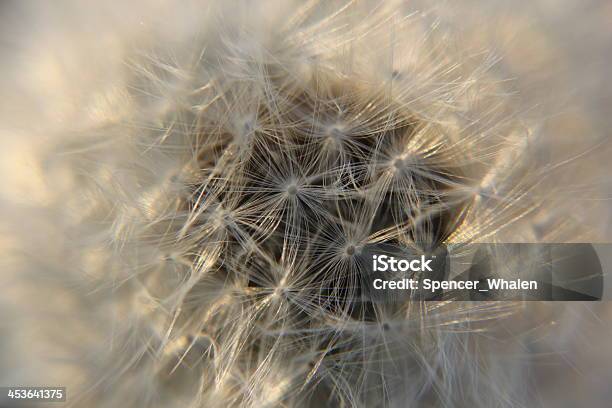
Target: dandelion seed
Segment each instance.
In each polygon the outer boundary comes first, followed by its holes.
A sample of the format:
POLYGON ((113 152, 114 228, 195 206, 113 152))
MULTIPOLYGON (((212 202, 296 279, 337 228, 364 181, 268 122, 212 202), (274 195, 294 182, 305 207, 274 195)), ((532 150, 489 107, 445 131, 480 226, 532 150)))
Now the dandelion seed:
MULTIPOLYGON (((368 295, 365 255, 372 246, 387 245, 425 252, 449 245, 496 239, 542 205, 532 196, 541 174, 532 162, 523 119, 491 66, 498 61, 458 42, 441 28, 444 19, 427 12, 408 12, 391 1, 373 7, 367 2, 332 3, 315 1, 275 8, 248 1, 232 11, 216 1, 206 5, 206 15, 180 19, 189 35, 169 30, 181 40, 163 41, 167 32, 147 51, 131 56, 113 94, 125 94, 124 113, 101 126, 91 126, 57 147, 63 158, 67 195, 50 200, 45 212, 60 214, 50 232, 66 234, 79 250, 44 246, 41 263, 49 273, 65 269, 67 285, 55 291, 71 311, 57 310, 80 340, 64 339, 58 343, 72 351, 82 346, 78 379, 86 384, 82 406, 298 407, 305 406, 457 406, 487 396, 482 405, 508 401, 498 385, 480 370, 498 371, 497 365, 472 354, 473 332, 514 311, 514 305, 469 305, 456 302, 423 302, 407 296, 375 302, 368 295)), ((542 236, 559 224, 529 226, 531 235, 542 236)))

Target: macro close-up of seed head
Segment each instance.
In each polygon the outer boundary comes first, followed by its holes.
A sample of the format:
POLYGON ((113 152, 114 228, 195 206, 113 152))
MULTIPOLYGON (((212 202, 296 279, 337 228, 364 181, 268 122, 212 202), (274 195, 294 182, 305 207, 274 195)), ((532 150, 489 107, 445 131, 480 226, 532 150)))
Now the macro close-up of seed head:
MULTIPOLYGON (((545 0, 515 8, 503 2, 301 1, 159 1, 122 4, 7 2, 3 10, 2 79, 6 103, 0 107, 2 144, 0 242, 2 256, 0 314, 0 386, 66 387, 68 407, 539 407, 606 406, 612 354, 607 342, 612 316, 606 302, 475 301, 417 291, 381 294, 372 288, 372 261, 380 252, 420 256, 420 277, 445 257, 466 269, 474 245, 511 244, 606 243, 610 241, 610 119, 603 108, 612 88, 595 82, 605 79, 612 33, 603 23, 611 8, 594 0, 579 14, 580 2, 561 1, 565 11, 545 0), (588 43, 588 47, 568 39, 569 30, 588 43)), ((526 260, 518 257, 490 262, 501 269, 526 260)))

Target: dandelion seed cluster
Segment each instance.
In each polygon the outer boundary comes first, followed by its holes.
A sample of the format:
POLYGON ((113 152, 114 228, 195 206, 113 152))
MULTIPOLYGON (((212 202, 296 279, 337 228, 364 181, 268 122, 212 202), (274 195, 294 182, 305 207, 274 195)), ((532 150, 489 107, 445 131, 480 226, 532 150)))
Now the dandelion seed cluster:
POLYGON ((75 404, 82 406, 247 407, 510 406, 497 384, 517 380, 511 367, 474 351, 472 334, 483 324, 514 312, 516 304, 400 301, 372 302, 364 295, 361 253, 369 244, 392 244, 427 252, 447 243, 470 243, 535 233, 520 223, 544 204, 543 194, 533 195, 545 175, 530 157, 532 134, 493 68, 498 60, 483 50, 460 47, 428 12, 406 12, 400 3, 388 2, 378 6, 311 2, 286 7, 258 22, 257 5, 236 15, 212 6, 203 29, 178 45, 163 41, 124 58, 125 81, 113 88, 111 102, 120 104, 124 111, 93 127, 61 139, 47 163, 48 172, 66 172, 60 229, 73 246, 68 276, 48 284, 67 301, 57 312, 82 338, 74 343, 66 333, 52 333, 70 357, 78 356, 75 404))

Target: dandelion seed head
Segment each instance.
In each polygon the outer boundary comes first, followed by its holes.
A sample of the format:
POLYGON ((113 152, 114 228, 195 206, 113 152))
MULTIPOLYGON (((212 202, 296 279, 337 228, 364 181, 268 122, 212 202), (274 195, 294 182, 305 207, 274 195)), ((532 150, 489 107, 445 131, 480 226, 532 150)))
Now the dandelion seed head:
MULTIPOLYGON (((367 297, 367 250, 383 243, 425 253, 453 243, 462 244, 521 236, 518 221, 527 220, 544 204, 533 190, 544 173, 530 157, 530 129, 506 90, 507 80, 493 69, 497 59, 445 32, 443 20, 392 1, 373 8, 367 4, 316 1, 268 8, 247 1, 236 11, 214 2, 206 6, 187 40, 152 42, 124 61, 126 75, 113 84, 113 92, 130 101, 122 115, 113 115, 108 123, 65 132, 51 154, 60 155, 70 180, 46 210, 54 214, 49 230, 58 231, 75 247, 71 251, 47 242, 39 258, 51 273, 66 274, 56 280, 58 297, 74 305, 72 312, 60 311, 83 336, 78 345, 61 337, 56 344, 84 355, 77 378, 83 378, 83 406, 116 406, 155 406, 154 395, 162 395, 159 406, 226 407, 326 406, 359 407, 419 405, 454 406, 472 400, 475 406, 491 406, 505 396, 480 370, 494 376, 504 371, 484 356, 466 357, 478 331, 516 311, 516 305, 464 304, 457 302, 426 302, 401 296, 379 302, 367 297), (111 388, 118 394, 114 401, 103 391, 111 388)), ((545 236, 558 222, 526 226, 532 235, 545 236)), ((47 171, 58 171, 50 159, 47 171)))

